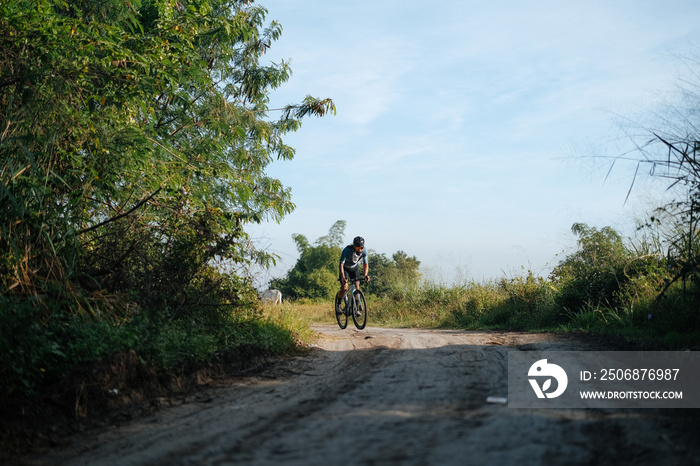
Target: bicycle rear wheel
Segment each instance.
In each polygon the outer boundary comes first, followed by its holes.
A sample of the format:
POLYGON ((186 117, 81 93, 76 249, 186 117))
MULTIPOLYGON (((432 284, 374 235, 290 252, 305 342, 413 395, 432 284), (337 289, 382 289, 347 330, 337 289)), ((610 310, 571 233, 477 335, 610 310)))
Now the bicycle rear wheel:
POLYGON ((365 328, 367 321, 367 317, 368 311, 366 303, 365 297, 362 291, 356 291, 357 301, 357 308, 353 309, 353 316, 352 316, 355 326, 360 330, 365 328))
POLYGON ((338 324, 341 329, 345 329, 347 327, 348 319, 347 310, 350 305, 348 297, 348 293, 347 293, 340 305, 341 310, 340 314, 334 310, 336 315, 336 319, 338 324))

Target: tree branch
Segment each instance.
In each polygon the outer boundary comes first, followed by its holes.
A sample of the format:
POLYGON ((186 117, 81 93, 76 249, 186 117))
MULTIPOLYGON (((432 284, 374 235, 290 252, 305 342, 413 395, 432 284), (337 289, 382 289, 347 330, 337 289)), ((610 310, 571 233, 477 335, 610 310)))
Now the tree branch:
POLYGON ((84 229, 79 232, 80 235, 87 233, 105 225, 125 217, 129 215, 138 209, 150 200, 159 193, 162 189, 162 187, 147 197, 143 199, 135 206, 133 208, 126 212, 106 220, 98 224, 92 226, 88 228, 84 229))

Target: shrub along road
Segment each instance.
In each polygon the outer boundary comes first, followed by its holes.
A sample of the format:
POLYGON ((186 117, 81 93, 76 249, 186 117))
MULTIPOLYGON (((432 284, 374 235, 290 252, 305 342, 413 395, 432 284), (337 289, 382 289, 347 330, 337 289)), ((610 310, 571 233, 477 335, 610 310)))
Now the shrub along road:
POLYGON ((187 403, 115 428, 88 433, 66 446, 26 459, 32 465, 64 464, 157 465, 192 464, 506 464, 698 464, 700 449, 694 410, 646 409, 633 410, 535 409, 512 409, 502 405, 485 403, 488 396, 507 396, 507 352, 514 350, 598 350, 613 349, 569 335, 467 332, 436 330, 371 328, 361 331, 319 325, 320 337, 311 354, 284 361, 262 372, 210 391, 187 403))

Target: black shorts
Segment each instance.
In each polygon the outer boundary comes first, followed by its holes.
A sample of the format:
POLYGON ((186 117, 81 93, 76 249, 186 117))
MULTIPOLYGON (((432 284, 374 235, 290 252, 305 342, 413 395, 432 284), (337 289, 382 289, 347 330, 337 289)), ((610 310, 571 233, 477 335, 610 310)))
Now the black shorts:
POLYGON ((362 276, 360 275, 360 271, 359 267, 358 267, 354 269, 350 269, 344 268, 344 272, 345 278, 349 281, 353 282, 361 280, 362 276))

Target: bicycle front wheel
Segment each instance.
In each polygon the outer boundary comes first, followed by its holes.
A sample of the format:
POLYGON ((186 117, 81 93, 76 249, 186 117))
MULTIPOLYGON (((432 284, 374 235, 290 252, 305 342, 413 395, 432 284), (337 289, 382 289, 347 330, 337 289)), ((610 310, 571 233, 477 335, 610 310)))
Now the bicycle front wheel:
POLYGON ((340 305, 340 314, 335 309, 334 311, 336 314, 336 319, 338 324, 341 329, 345 329, 347 327, 348 319, 347 310, 350 305, 347 293, 340 305))
POLYGON ((364 294, 359 290, 356 294, 356 306, 353 310, 353 320, 356 327, 361 330, 365 328, 367 321, 367 317, 368 311, 364 294))

